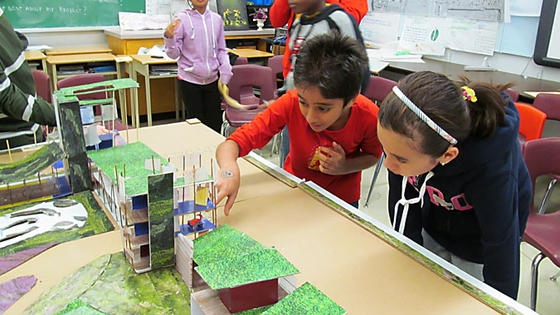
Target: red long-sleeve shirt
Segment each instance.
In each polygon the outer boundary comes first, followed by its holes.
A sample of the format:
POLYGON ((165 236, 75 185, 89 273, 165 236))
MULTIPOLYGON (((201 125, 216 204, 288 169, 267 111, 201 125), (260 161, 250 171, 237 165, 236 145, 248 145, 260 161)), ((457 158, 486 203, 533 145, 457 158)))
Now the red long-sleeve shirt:
POLYGON ((333 141, 341 145, 346 153, 346 157, 350 158, 361 152, 369 153, 377 157, 381 155, 381 146, 377 136, 377 118, 378 108, 366 97, 359 95, 352 106, 350 117, 343 128, 335 131, 325 130, 317 133, 311 129, 299 108, 299 102, 296 89, 289 91, 270 105, 268 109, 256 116, 253 121, 237 129, 228 139, 235 141, 239 145, 241 157, 247 154, 254 148, 260 148, 267 144, 275 134, 279 132, 287 125, 290 137, 290 152, 285 161, 284 169, 298 177, 310 180, 349 203, 359 200, 360 190, 361 172, 342 175, 329 175, 313 169, 313 157, 318 146, 332 146, 333 141))
MULTIPOLYGON (((269 16, 271 23, 274 27, 281 27, 288 24, 288 29, 291 25, 295 16, 293 12, 290 8, 287 0, 275 0, 271 7, 269 16)), ((355 18, 358 24, 360 23, 362 18, 368 13, 368 6, 366 0, 326 0, 327 3, 332 4, 337 4, 344 9, 344 10, 355 18)), ((290 54, 291 56, 291 49, 288 44, 289 40, 289 34, 287 37, 285 50, 283 58, 283 75, 286 77, 291 67, 290 54)))

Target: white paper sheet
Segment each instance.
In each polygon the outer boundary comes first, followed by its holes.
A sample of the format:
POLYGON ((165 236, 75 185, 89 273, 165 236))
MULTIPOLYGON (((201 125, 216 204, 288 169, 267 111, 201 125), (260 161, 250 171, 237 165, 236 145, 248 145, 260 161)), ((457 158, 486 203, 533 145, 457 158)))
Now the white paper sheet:
POLYGON ((368 12, 361 22, 359 27, 366 45, 369 43, 375 46, 385 43, 395 41, 397 40, 400 17, 400 14, 388 13, 384 13, 368 12))
POLYGON ((495 22, 490 22, 470 20, 465 20, 449 19, 449 25, 448 29, 449 33, 447 46, 451 49, 486 55, 493 55, 497 40, 499 23, 495 22))
POLYGON ((542 4, 542 0, 510 0, 510 14, 516 16, 531 16, 536 17, 540 16, 541 8, 542 4))
POLYGON ((166 15, 170 17, 170 18, 176 15, 180 11, 186 9, 187 7, 186 1, 182 0, 146 0, 145 2, 146 14, 151 16, 156 15, 166 15))
POLYGON ((407 51, 414 54, 431 55, 443 56, 445 52, 447 30, 449 29, 448 19, 432 17, 406 16, 404 21, 403 30, 399 43, 399 49, 402 51, 407 51))
POLYGON ((170 21, 170 15, 150 15, 139 13, 123 12, 119 12, 119 25, 121 30, 132 31, 146 29, 165 29, 170 21))

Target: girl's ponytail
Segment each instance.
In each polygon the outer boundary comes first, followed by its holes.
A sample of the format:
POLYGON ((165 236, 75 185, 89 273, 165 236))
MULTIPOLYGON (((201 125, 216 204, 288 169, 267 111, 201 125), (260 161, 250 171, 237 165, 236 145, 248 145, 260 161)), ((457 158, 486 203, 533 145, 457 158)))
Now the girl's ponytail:
POLYGON ((493 134, 497 127, 504 123, 505 117, 504 106, 510 99, 504 99, 502 92, 513 84, 494 86, 488 83, 480 82, 469 82, 463 78, 462 78, 466 86, 474 91, 475 99, 466 99, 465 101, 469 109, 471 120, 471 135, 478 138, 484 138, 493 134))

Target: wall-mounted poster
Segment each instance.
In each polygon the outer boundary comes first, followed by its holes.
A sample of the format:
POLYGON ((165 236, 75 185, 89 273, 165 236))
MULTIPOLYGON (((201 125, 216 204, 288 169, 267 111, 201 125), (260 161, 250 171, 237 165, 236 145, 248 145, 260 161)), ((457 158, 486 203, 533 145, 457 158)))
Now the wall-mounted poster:
POLYGON ((245 30, 249 29, 249 27, 245 0, 217 0, 217 4, 218 12, 222 17, 224 22, 224 30, 245 30))

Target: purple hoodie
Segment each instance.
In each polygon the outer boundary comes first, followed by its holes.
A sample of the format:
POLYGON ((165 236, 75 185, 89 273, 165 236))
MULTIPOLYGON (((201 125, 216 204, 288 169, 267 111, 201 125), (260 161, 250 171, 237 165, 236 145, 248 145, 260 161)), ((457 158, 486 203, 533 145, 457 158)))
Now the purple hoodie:
POLYGON ((179 58, 178 63, 178 75, 180 79, 192 83, 201 85, 208 84, 215 81, 218 77, 219 72, 222 83, 227 84, 232 76, 232 72, 226 47, 224 35, 223 21, 220 15, 208 9, 202 15, 198 11, 189 9, 178 13, 175 19, 181 19, 179 26, 175 30, 176 34, 171 38, 164 37, 165 48, 168 56, 172 58, 179 58))

